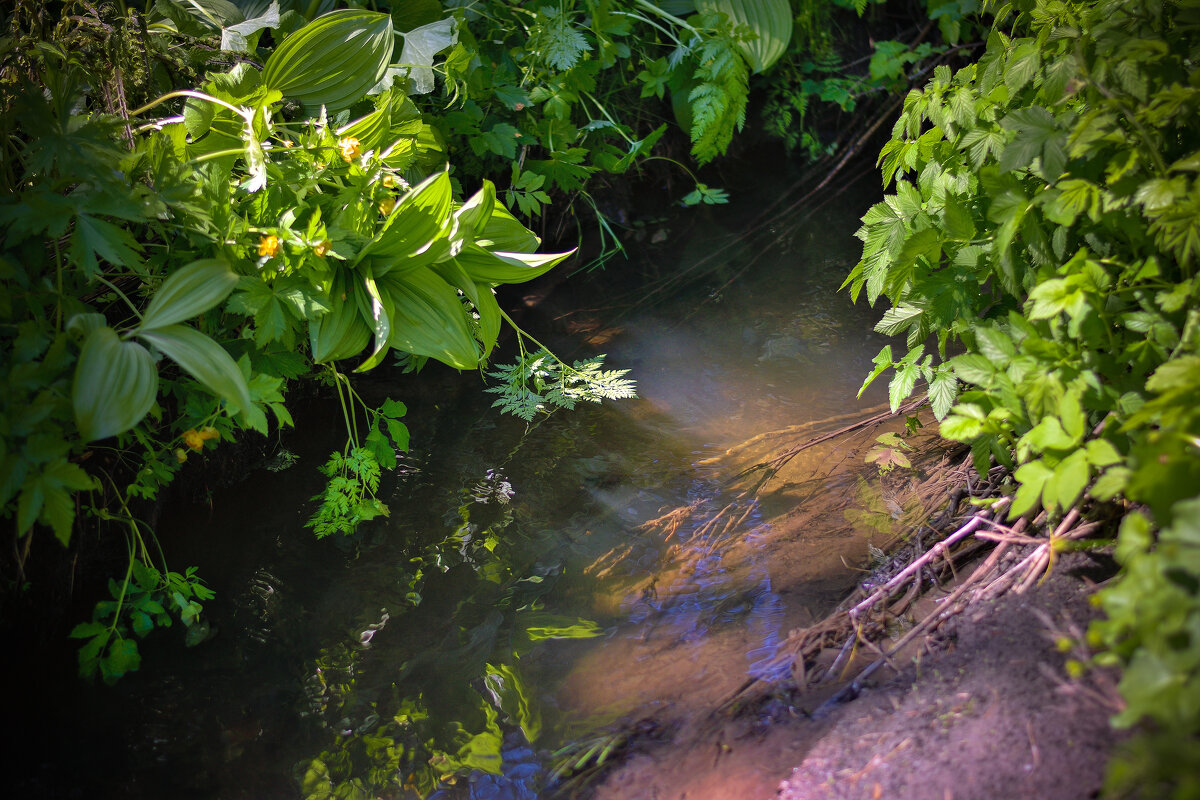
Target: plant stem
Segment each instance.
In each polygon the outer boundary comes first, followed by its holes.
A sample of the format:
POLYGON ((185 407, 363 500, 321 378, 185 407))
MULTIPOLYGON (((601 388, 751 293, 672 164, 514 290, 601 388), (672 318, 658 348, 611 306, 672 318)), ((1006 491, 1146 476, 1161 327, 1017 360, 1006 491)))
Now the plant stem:
POLYGON ((118 287, 102 275, 97 275, 96 279, 108 287, 113 291, 127 304, 139 321, 143 317, 138 309, 118 287))

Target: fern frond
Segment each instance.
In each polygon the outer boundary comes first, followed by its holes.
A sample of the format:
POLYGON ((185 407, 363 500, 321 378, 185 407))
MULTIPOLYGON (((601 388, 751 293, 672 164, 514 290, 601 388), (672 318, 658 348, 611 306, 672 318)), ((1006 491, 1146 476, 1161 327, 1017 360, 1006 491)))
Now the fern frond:
POLYGON ((692 112, 692 153, 699 163, 703 164, 724 153, 732 139, 734 132, 744 127, 749 88, 749 67, 738 49, 736 40, 725 32, 705 40, 697 55, 699 64, 692 76, 699 82, 688 97, 692 112))
POLYGON ((580 30, 574 27, 570 13, 561 13, 558 9, 547 6, 540 9, 535 27, 531 34, 527 47, 528 51, 535 54, 550 68, 561 72, 573 68, 584 54, 591 51, 592 47, 580 30))

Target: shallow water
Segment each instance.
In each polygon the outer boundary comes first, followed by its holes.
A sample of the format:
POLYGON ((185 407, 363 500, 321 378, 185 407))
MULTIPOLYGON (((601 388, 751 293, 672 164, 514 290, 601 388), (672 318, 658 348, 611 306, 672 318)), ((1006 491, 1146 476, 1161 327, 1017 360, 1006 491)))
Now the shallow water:
MULTIPOLYGON (((843 414, 879 402, 877 395, 853 399, 881 342, 870 332, 873 314, 835 291, 859 252, 852 234, 869 200, 849 198, 803 223, 773 220, 769 246, 729 247, 713 271, 649 304, 630 303, 649 289, 605 297, 606 278, 569 282, 560 291, 531 297, 524 323, 566 357, 603 353, 638 381, 639 399, 560 412, 532 426, 497 414, 474 381, 441 376, 373 375, 362 387, 367 396, 408 402, 414 444, 380 494, 393 513, 351 537, 316 541, 304 524, 321 481, 313 467, 341 443, 340 414, 321 404, 303 413, 301 432, 283 440, 299 461, 284 471, 257 470, 231 489, 215 489, 209 505, 175 508, 159 523, 173 566, 196 565, 218 593, 205 609, 216 635, 192 651, 163 636, 143 643, 143 669, 111 691, 68 692, 84 716, 43 720, 61 736, 23 785, 61 796, 181 797, 410 796, 433 789, 428 765, 476 767, 469 777, 439 785, 436 797, 537 798, 561 747, 582 759, 588 743, 629 721, 717 696, 751 676, 767 675, 789 622, 760 541, 772 535, 770 515, 750 501, 740 501, 734 529, 711 524, 726 503, 724 450, 762 432, 843 414), (689 504, 694 512, 677 527, 645 523, 689 504), (75 778, 58 773, 58 765, 74 762, 75 778)), ((658 269, 670 272, 673 259, 709 260, 750 224, 753 193, 739 206, 706 210, 685 241, 668 236, 658 269)), ((649 267, 615 263, 608 270, 653 272, 649 267)))

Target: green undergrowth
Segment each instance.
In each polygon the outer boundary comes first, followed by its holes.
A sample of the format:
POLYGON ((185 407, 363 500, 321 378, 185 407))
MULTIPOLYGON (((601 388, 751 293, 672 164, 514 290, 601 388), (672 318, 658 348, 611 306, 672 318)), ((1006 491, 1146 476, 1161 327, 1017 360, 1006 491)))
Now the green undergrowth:
POLYGON ((846 280, 853 296, 889 302, 877 331, 904 339, 903 355, 885 347, 863 387, 887 372, 893 408, 915 391, 925 391, 945 437, 970 444, 980 474, 997 462, 1012 472, 1010 519, 1045 511, 1052 522, 1087 504, 1116 504, 1124 516, 1114 550, 1123 572, 1096 597, 1106 616, 1088 631, 1098 665, 1119 665, 1125 708, 1112 722, 1146 731, 1111 767, 1107 792, 1114 797, 1199 797, 1194 768, 1200 743, 1200 283, 1200 8, 1196 0, 1109 0, 1101 2, 1024 1, 990 5, 996 18, 982 59, 956 72, 940 66, 923 90, 911 92, 880 158, 884 179, 894 190, 862 219, 863 257, 846 280))

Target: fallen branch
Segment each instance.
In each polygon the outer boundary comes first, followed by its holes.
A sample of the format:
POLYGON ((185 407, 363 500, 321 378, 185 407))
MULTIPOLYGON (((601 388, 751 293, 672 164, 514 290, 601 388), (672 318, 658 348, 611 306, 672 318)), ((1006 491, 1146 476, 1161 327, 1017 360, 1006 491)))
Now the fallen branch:
POLYGON ((851 619, 856 620, 860 614, 903 584, 909 577, 923 566, 943 554, 953 545, 975 531, 980 525, 991 521, 988 515, 997 512, 1009 504, 1009 498, 1001 498, 987 511, 976 515, 960 528, 932 547, 923 555, 916 559, 890 580, 848 611, 851 619))
POLYGON ((992 571, 1009 545, 1001 542, 984 562, 950 595, 945 599, 943 608, 937 609, 916 625, 881 657, 864 668, 856 678, 824 702, 812 713, 811 717, 818 718, 828 713, 833 707, 854 697, 861 691, 863 681, 867 679, 881 666, 918 636, 923 634, 937 623, 956 613, 954 603, 959 599, 976 583, 992 571))

